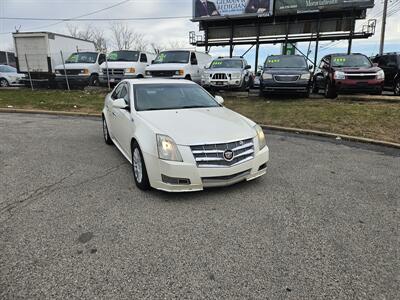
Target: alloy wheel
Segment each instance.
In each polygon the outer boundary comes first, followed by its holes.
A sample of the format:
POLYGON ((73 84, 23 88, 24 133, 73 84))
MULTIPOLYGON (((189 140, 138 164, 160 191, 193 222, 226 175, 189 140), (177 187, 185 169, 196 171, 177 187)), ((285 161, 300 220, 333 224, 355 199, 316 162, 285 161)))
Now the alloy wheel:
POLYGON ((103 133, 105 141, 109 140, 108 139, 109 134, 108 136, 108 130, 107 126, 106 121, 107 120, 103 119, 103 133))
POLYGON ((8 83, 6 79, 1 79, 0 82, 0 87, 8 87, 8 83))
POLYGON ((137 182, 141 183, 143 178, 143 173, 142 160, 141 155, 138 148, 135 148, 133 154, 133 163, 134 175, 137 181, 137 182))
POLYGON ((395 86, 395 92, 394 90, 395 95, 396 95, 400 96, 400 80, 398 80, 395 86))

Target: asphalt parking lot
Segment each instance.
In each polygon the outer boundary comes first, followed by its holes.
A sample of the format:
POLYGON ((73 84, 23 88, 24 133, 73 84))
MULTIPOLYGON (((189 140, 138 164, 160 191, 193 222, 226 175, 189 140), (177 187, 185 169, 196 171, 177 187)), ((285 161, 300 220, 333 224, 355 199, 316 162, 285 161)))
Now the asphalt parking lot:
POLYGON ((267 133, 267 141, 271 151, 271 159, 267 175, 255 181, 224 188, 186 194, 168 194, 156 191, 143 192, 135 188, 130 166, 116 148, 104 145, 100 119, 2 113, 0 120, 0 299, 7 299, 172 299, 397 299, 399 289, 399 240, 400 150, 274 132, 267 133))

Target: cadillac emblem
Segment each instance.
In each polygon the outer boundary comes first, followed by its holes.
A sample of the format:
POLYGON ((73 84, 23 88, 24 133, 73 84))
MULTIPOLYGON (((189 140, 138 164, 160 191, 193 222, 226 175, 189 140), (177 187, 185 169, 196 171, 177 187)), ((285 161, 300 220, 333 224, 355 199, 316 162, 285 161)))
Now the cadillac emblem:
POLYGON ((234 157, 234 154, 232 150, 226 150, 223 154, 224 159, 227 161, 232 161, 234 157))

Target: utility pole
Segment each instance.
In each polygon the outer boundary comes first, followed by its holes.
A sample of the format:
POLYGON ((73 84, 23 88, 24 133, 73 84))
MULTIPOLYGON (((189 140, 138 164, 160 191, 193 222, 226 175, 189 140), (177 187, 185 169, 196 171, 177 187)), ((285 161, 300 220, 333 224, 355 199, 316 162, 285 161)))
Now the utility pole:
POLYGON ((384 41, 385 37, 386 23, 387 16, 388 0, 384 0, 383 16, 382 19, 381 37, 380 44, 380 52, 379 50, 380 55, 382 55, 384 51, 384 41))

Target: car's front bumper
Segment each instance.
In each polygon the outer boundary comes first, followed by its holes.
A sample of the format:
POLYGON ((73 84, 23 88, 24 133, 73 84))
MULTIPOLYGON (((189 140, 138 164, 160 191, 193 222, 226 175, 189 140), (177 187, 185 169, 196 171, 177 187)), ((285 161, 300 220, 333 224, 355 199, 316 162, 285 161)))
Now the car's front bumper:
POLYGON ((202 86, 206 88, 226 89, 230 89, 239 88, 242 86, 243 79, 239 79, 226 80, 222 79, 214 80, 206 80, 202 79, 202 86))
MULTIPOLYGON (((254 158, 250 160, 231 167, 220 167, 214 168, 202 167, 198 167, 195 162, 178 162, 161 160, 157 157, 147 153, 143 153, 149 179, 151 186, 156 189, 169 192, 179 192, 200 191, 205 188, 212 187, 228 186, 243 181, 249 181, 266 174, 266 169, 269 158, 269 150, 267 146, 255 154, 254 158), (166 178, 189 180, 190 184, 185 183, 181 184, 166 183, 166 178)), ((180 148, 180 150, 184 157, 185 155, 180 148)))
POLYGON ((382 92, 383 88, 384 81, 382 80, 364 80, 362 81, 346 79, 347 80, 335 80, 335 87, 337 92, 341 94, 364 93, 378 93, 382 92))
POLYGON ((292 82, 277 82, 273 80, 264 80, 260 82, 260 86, 261 90, 265 92, 284 93, 306 93, 309 91, 310 83, 309 85, 309 80, 300 80, 292 82))

